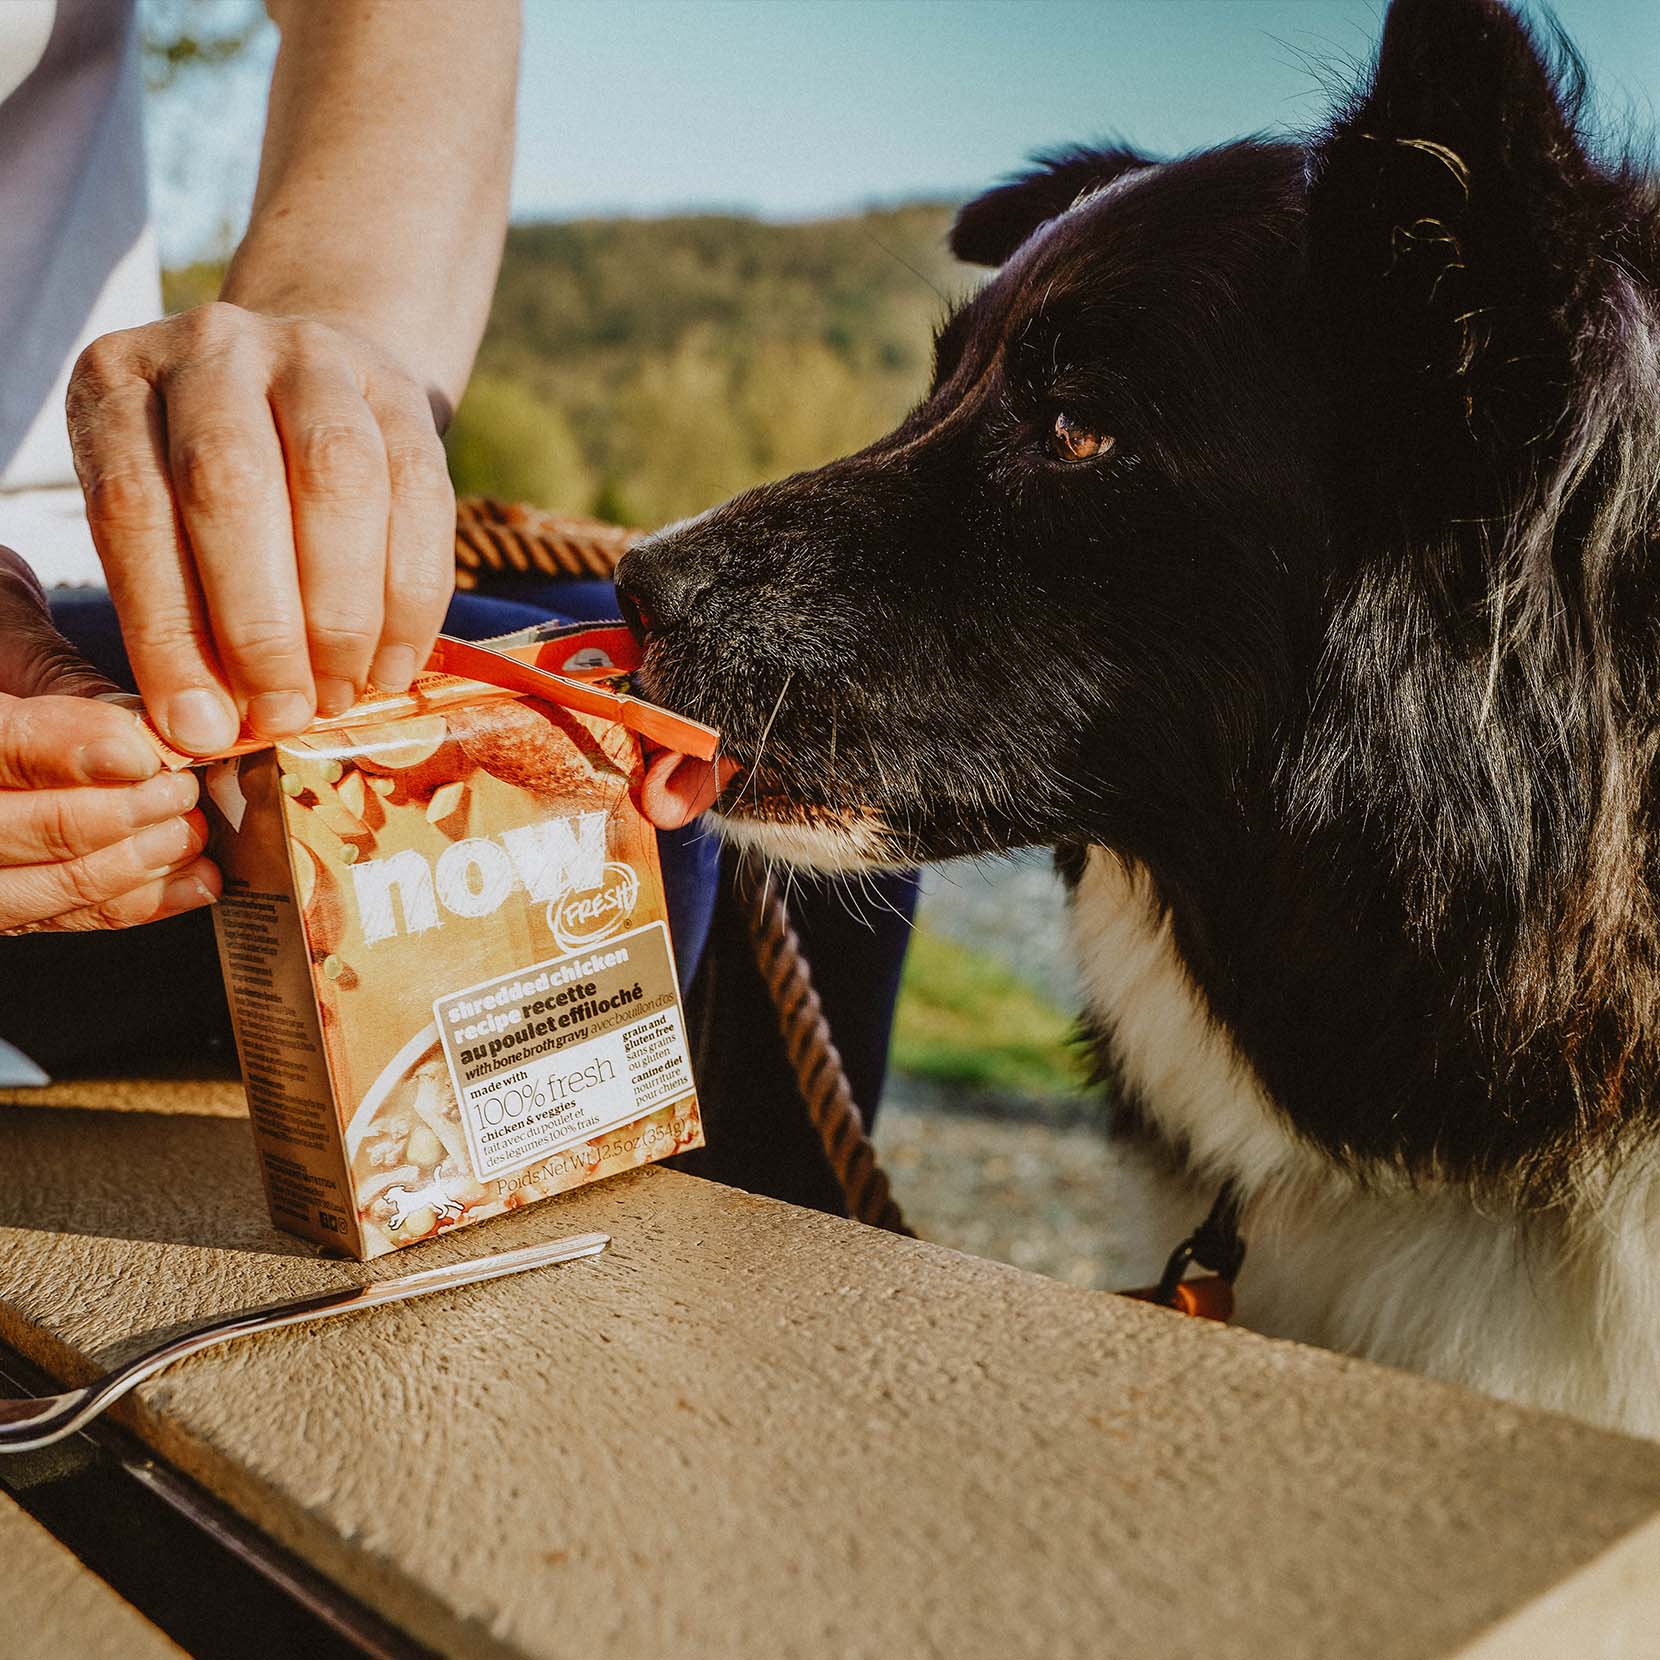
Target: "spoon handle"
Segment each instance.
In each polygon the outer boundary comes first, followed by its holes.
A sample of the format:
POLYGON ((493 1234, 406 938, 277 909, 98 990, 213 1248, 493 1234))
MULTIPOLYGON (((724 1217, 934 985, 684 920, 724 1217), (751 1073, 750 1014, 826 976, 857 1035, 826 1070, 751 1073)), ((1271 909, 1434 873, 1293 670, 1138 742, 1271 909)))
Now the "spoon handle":
POLYGON ((587 1233, 479 1258, 469 1259, 384 1280, 336 1288, 299 1299, 225 1314, 139 1355, 87 1387, 87 1405, 75 1415, 77 1428, 138 1384, 178 1360, 242 1336, 324 1319, 523 1272, 533 1268, 601 1255, 611 1240, 605 1233, 587 1233))

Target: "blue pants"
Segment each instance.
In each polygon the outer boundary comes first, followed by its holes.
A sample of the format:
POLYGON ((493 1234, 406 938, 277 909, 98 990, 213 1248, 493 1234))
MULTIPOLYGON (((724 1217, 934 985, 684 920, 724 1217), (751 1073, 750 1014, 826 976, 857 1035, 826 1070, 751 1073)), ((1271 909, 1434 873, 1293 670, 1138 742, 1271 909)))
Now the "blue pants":
MULTIPOLYGON (((800 1106, 721 866, 720 846, 702 823, 659 835, 670 921, 692 1032, 704 1059, 699 1068, 711 1148, 691 1160, 704 1174, 781 1197, 836 1210, 837 1198, 800 1106)), ((52 1073, 142 1072, 216 1057, 228 1070, 234 1051, 208 913, 199 912, 119 933, 34 935, 0 940, 0 1033, 52 1073)), ((857 1101, 869 1117, 879 1104, 902 965, 916 896, 916 879, 909 874, 868 879, 856 896, 835 878, 800 878, 792 885, 791 912, 857 1101)), ((516 579, 509 593, 457 595, 446 619, 446 633, 481 639, 557 616, 580 621, 615 617, 617 605, 609 582, 542 582, 516 579)), ((102 592, 74 591, 54 598, 54 619, 68 638, 112 680, 132 685, 114 609, 102 592)))

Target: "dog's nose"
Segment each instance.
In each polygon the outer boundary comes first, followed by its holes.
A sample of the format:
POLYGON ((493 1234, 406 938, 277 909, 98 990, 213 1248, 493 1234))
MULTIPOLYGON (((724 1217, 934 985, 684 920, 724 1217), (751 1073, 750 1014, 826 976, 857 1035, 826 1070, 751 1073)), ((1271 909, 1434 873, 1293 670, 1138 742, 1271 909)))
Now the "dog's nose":
POLYGON ((694 561, 684 549, 678 553, 672 541, 651 539, 633 547, 616 566, 615 587, 623 618, 642 642, 648 634, 668 632, 684 621, 698 592, 705 584, 693 568, 694 561))

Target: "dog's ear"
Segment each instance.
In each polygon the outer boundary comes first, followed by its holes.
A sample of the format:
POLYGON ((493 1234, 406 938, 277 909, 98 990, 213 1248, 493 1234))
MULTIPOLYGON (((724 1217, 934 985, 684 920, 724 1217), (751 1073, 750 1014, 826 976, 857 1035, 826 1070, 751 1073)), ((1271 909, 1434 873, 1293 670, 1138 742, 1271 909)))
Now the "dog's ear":
POLYGON ((1075 148, 1034 157, 1035 169, 1011 179, 970 201, 958 212, 948 241, 954 255, 965 262, 993 267, 1001 265, 1038 226, 1066 211, 1079 197, 1132 170, 1152 165, 1149 160, 1125 148, 1075 148))
POLYGON ((1310 275, 1338 378, 1348 390, 1353 443, 1371 446, 1381 468, 1503 452, 1534 441, 1560 414, 1571 364, 1571 320, 1581 314, 1595 260, 1600 176, 1579 141, 1576 122, 1584 97, 1583 69, 1564 40, 1555 39, 1550 62, 1529 30, 1499 0, 1393 0, 1371 80, 1340 113, 1312 158, 1308 226, 1310 275))

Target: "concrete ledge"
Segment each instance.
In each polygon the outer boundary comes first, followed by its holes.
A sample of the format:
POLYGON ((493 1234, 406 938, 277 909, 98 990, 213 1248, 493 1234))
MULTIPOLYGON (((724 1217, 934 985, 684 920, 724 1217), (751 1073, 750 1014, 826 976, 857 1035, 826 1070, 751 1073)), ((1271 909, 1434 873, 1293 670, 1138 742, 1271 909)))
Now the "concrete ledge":
MULTIPOLYGON (((64 1379, 76 1379, 173 1321, 591 1227, 616 1237, 606 1258, 250 1342, 188 1362, 134 1395, 122 1415, 152 1446, 384 1614, 441 1651, 483 1656, 876 1657, 1136 1656, 1136 1660, 1394 1660, 1508 1655, 1501 1622, 1542 1618, 1543 1599, 1617 1548, 1633 1554, 1607 1583, 1616 1599, 1660 1570, 1660 1480, 1660 1448, 1335 1357, 1210 1326, 651 1168, 363 1269, 316 1260, 265 1222, 245 1123, 209 1112, 105 1111, 89 1091, 71 1109, 0 1108, 0 1336, 64 1379)), ((1544 1652, 1597 1654, 1583 1599, 1563 1603, 1572 1641, 1544 1652)))
POLYGON ((1457 1660, 1554 1660, 1557 1656, 1579 1660, 1652 1660, 1660 1651, 1660 1522, 1659 1518, 1636 1530, 1586 1566, 1462 1650, 1457 1660))
POLYGON ((0 1592, 0 1617, 5 1622, 0 1647, 9 1660, 118 1660, 181 1660, 183 1652, 10 1499, 0 1493, 0 1563, 4 1564, 3 1588, 0 1592))

